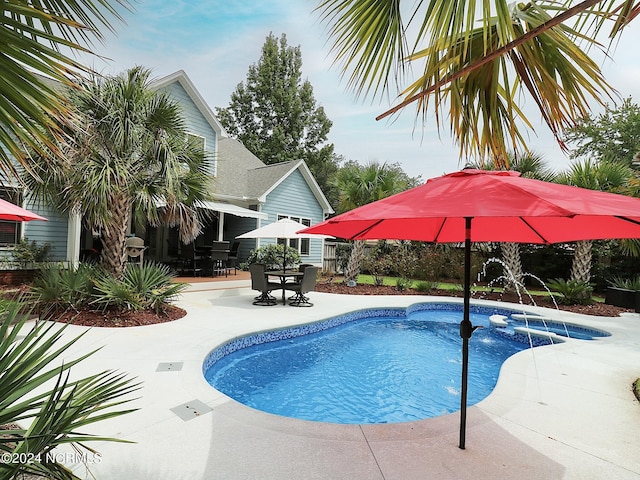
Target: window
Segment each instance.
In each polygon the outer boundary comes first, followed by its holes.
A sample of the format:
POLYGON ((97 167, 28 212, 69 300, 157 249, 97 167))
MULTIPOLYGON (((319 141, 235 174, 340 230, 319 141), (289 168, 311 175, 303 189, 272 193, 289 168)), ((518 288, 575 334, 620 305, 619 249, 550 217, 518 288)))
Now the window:
POLYGON ((191 145, 198 148, 203 152, 205 151, 206 144, 205 139, 206 141, 205 137, 189 133, 187 133, 187 141, 191 145))
MULTIPOLYGON (((310 253, 310 238, 304 238, 302 239, 289 239, 289 246, 298 250, 300 254, 308 256, 310 253)), ((297 217, 285 215, 278 215, 278 221, 284 218, 288 218, 292 220, 300 223, 308 227, 311 226, 311 220, 306 218, 297 217)), ((285 239, 277 239, 278 244, 285 244, 285 239)))
MULTIPOLYGON (((0 246, 13 246, 19 242, 21 237, 21 231, 22 223, 13 221, 0 221, 0 246)), ((14 188, 0 187, 0 198, 17 205, 22 205, 22 197, 20 191, 14 188)))
POLYGON ((187 133, 186 138, 189 146, 200 151, 205 157, 205 161, 209 174, 216 176, 216 165, 212 158, 208 158, 206 150, 206 137, 190 133, 187 133))

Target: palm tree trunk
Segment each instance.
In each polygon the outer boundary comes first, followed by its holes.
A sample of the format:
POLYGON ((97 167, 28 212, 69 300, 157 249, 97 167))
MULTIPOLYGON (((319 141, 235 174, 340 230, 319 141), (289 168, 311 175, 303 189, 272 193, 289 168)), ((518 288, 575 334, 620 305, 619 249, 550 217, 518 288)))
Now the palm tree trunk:
POLYGON ((517 291, 523 284, 523 274, 519 244, 510 242, 501 244, 502 257, 505 265, 504 272, 505 279, 504 286, 504 291, 517 291))
POLYGON ((365 250, 365 246, 366 242, 362 240, 355 240, 353 246, 348 262, 345 272, 344 281, 345 283, 351 281, 351 280, 356 281, 361 269, 362 261, 364 257, 365 250))
POLYGON ((126 260, 126 253, 125 244, 131 208, 130 202, 124 198, 114 195, 112 199, 112 220, 104 225, 102 231, 102 249, 100 261, 102 266, 116 277, 120 277, 123 273, 126 260))
POLYGON ((592 246, 593 242, 590 240, 585 240, 576 242, 575 250, 573 260, 570 280, 572 280, 583 283, 588 283, 590 280, 590 275, 592 259, 592 246))

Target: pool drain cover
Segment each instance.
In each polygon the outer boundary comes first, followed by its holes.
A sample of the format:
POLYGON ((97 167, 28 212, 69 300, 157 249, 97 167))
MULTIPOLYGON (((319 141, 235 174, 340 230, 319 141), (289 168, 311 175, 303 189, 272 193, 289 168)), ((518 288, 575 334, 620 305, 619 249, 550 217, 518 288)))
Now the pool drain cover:
POLYGON ((183 362, 165 362, 159 364, 156 370, 156 372, 178 371, 182 370, 183 364, 183 362))
POLYGON ((185 421, 187 421, 212 411, 212 409, 202 402, 198 400, 193 400, 186 403, 169 409, 185 421))

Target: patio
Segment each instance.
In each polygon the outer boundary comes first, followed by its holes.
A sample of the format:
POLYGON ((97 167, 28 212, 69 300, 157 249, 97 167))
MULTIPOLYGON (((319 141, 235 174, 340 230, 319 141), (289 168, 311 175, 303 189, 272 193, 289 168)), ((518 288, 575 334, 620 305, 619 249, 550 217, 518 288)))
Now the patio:
MULTIPOLYGON (((595 341, 573 342, 522 352, 505 362, 497 387, 487 399, 468 409, 467 450, 458 449, 459 414, 453 414, 412 423, 367 426, 324 424, 269 415, 246 407, 211 389, 202 376, 202 361, 210 351, 224 341, 249 333, 318 320, 364 307, 404 306, 430 297, 411 296, 375 297, 347 296, 313 293, 314 309, 252 306, 248 279, 194 282, 178 304, 189 312, 184 318, 170 323, 123 329, 92 328, 73 349, 77 353, 105 345, 93 356, 73 369, 78 376, 109 367, 128 372, 145 382, 135 406, 141 409, 125 417, 95 425, 91 432, 131 440, 136 444, 101 443, 93 445, 102 455, 100 462, 89 465, 96 478, 123 479, 139 478, 300 479, 473 479, 482 478, 505 479, 640 479, 639 437, 640 407, 631 392, 631 382, 637 377, 640 360, 640 316, 614 318, 582 317, 564 311, 561 318, 608 330, 613 336, 595 341)), ((86 328, 71 326, 66 336, 74 335, 86 328)), ((76 474, 85 475, 84 467, 79 466, 76 474)))

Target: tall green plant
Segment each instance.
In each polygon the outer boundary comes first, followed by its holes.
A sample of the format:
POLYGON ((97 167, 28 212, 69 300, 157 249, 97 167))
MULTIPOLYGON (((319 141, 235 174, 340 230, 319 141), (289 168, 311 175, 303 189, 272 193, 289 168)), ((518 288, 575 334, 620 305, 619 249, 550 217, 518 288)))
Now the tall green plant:
POLYGON ((69 268, 59 264, 48 264, 40 269, 34 280, 31 291, 38 306, 39 313, 42 318, 48 318, 48 316, 70 308, 78 309, 88 304, 93 290, 95 273, 99 268, 90 264, 81 264, 76 268, 69 268))
MULTIPOLYGON (((284 244, 269 244, 252 251, 247 261, 248 264, 257 263, 263 263, 268 270, 278 270, 283 268, 283 256, 285 255, 284 244)), ((300 255, 298 251, 292 247, 286 246, 286 267, 288 268, 296 266, 300 263, 300 255)))
POLYGON ((413 2, 410 7, 399 1, 343 0, 321 0, 317 9, 328 28, 336 61, 342 65, 349 84, 358 94, 385 97, 401 91, 404 101, 377 118, 384 118, 411 104, 417 105, 417 117, 425 116, 433 106, 438 130, 445 120, 460 147, 461 157, 497 158, 506 166, 508 150, 527 151, 527 137, 521 127, 533 128, 533 124, 522 109, 526 96, 538 107, 541 117, 558 140, 563 130, 592 109, 593 101, 603 104, 613 93, 598 65, 588 54, 588 47, 599 47, 597 36, 604 23, 612 24, 611 36, 617 35, 638 13, 636 0, 602 1, 560 2, 545 0, 530 2, 489 2, 437 0, 413 2), (418 71, 418 76, 407 81, 406 75, 418 71))
POLYGON ((25 268, 27 265, 49 261, 48 260, 51 250, 51 244, 47 243, 39 245, 35 240, 31 241, 26 237, 18 242, 11 251, 11 257, 20 267, 25 268))
POLYGON ((73 118, 72 110, 66 101, 51 85, 50 78, 68 85, 74 76, 88 72, 89 68, 82 66, 75 58, 74 53, 88 51, 86 47, 96 39, 103 40, 102 29, 113 30, 111 19, 121 20, 117 5, 130 9, 131 3, 127 0, 55 0, 45 1, 4 0, 2 6, 0 37, 0 69, 3 81, 0 89, 0 171, 15 172, 15 160, 26 166, 30 159, 26 149, 45 155, 53 150, 54 155, 60 153, 51 139, 65 136, 60 127, 60 123, 70 123, 73 118))
POLYGON ((70 369, 92 355, 95 351, 61 362, 62 357, 78 340, 82 335, 66 341, 62 338, 66 327, 53 323, 40 322, 31 327, 27 326, 23 303, 17 301, 7 311, 0 326, 0 454, 6 454, 7 461, 0 462, 0 478, 18 478, 23 474, 41 475, 48 478, 69 480, 78 478, 66 467, 57 461, 52 450, 61 445, 71 445, 78 451, 92 456, 97 453, 84 444, 90 441, 124 441, 112 438, 107 438, 86 433, 86 428, 92 424, 129 413, 134 409, 121 409, 123 405, 131 400, 130 394, 141 387, 125 374, 108 370, 77 380, 69 380, 70 369))
POLYGON ((90 227, 101 232, 102 246, 100 263, 116 277, 122 274, 126 261, 125 240, 132 221, 136 224, 147 222, 153 226, 177 226, 181 240, 190 243, 201 231, 203 213, 196 208, 196 201, 209 199, 210 170, 202 144, 187 137, 188 129, 180 104, 167 93, 154 90, 151 84, 151 71, 142 67, 134 67, 117 76, 95 76, 71 89, 68 94, 80 117, 77 127, 70 131, 64 146, 65 158, 37 164, 26 178, 33 194, 64 212, 79 212, 90 227), (158 199, 164 200, 164 206, 158 209, 158 199))
POLYGON ((143 266, 128 264, 125 269, 121 278, 117 279, 109 275, 103 275, 96 279, 94 290, 91 303, 103 309, 112 308, 130 310, 137 310, 151 308, 158 312, 162 310, 186 288, 187 284, 172 282, 173 274, 168 266, 147 261, 143 266))

